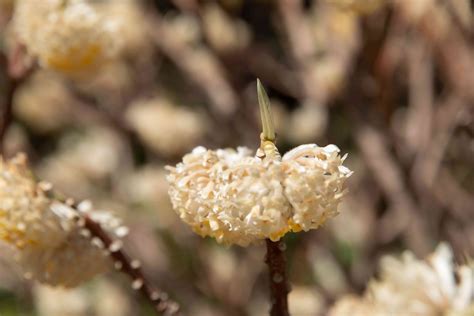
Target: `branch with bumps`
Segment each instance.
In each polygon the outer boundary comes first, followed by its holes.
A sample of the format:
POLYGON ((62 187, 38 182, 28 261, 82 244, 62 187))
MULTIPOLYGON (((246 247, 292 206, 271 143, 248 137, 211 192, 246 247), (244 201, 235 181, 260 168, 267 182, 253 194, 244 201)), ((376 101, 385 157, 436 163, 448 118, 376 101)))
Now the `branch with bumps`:
POLYGON ((153 286, 149 280, 145 276, 141 269, 140 262, 137 260, 132 260, 122 248, 120 240, 113 240, 101 226, 90 217, 86 215, 84 218, 84 228, 91 232, 91 237, 96 238, 102 242, 105 250, 106 249, 110 252, 110 256, 113 260, 115 269, 122 272, 127 275, 132 279, 132 288, 141 292, 144 297, 151 303, 156 311, 165 315, 180 315, 179 304, 170 299, 167 293, 153 286))
MULTIPOLYGON (((139 291, 150 303, 159 315, 177 316, 181 315, 179 304, 171 299, 168 294, 164 291, 155 287, 150 280, 146 277, 141 268, 140 260, 132 259, 123 248, 123 243, 121 239, 112 237, 103 226, 84 211, 91 209, 91 204, 87 201, 77 204, 71 199, 65 199, 64 203, 71 206, 76 212, 75 222, 82 230, 82 235, 86 237, 90 238, 92 244, 104 250, 106 254, 110 256, 113 261, 114 268, 130 277, 132 281, 132 289, 139 291)), ((128 229, 123 226, 119 228, 124 232, 117 234, 122 237, 128 233, 128 229)))

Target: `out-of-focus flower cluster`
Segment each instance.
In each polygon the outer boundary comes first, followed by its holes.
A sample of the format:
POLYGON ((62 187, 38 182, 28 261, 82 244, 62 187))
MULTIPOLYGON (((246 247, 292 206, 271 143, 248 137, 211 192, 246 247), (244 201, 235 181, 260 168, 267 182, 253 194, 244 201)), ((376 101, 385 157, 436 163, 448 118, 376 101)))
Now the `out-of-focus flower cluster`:
POLYGON ((32 292, 37 310, 39 316, 83 316, 87 315, 104 316, 114 315, 119 316, 126 316, 132 314, 131 306, 125 291, 114 284, 109 280, 101 279, 93 282, 89 287, 83 287, 72 289, 66 289, 41 285, 35 285, 32 292))
POLYGON ((73 287, 108 269, 111 262, 99 240, 90 239, 90 232, 81 225, 81 217, 86 214, 101 225, 116 238, 124 232, 119 220, 106 212, 92 211, 91 205, 85 202, 79 205, 78 211, 63 202, 49 196, 48 192, 50 185, 46 183, 37 183, 27 165, 26 157, 20 154, 9 161, 0 160, 0 239, 10 245, 14 252, 14 256, 25 277, 34 279, 46 284, 73 287))
POLYGON ((118 154, 121 152, 123 144, 121 142, 118 135, 109 129, 101 127, 91 127, 90 129, 82 133, 63 134, 61 141, 54 155, 44 157, 43 161, 37 168, 37 174, 43 179, 47 179, 57 187, 59 187, 64 194, 78 198, 92 198, 98 193, 97 191, 101 184, 106 185, 115 171, 120 166, 120 158, 118 154))
POLYGON ((14 111, 19 120, 36 132, 44 134, 56 132, 72 121, 71 114, 74 112, 70 109, 74 106, 74 100, 62 81, 58 77, 51 73, 45 71, 41 71, 34 74, 30 79, 17 93, 14 100, 14 111))
POLYGON ((205 130, 205 121, 198 113, 191 109, 176 106, 164 100, 158 99, 152 99, 138 101, 130 106, 126 115, 127 119, 132 127, 138 134, 142 140, 158 153, 167 156, 171 156, 180 154, 193 147, 202 137, 205 130))
POLYGON ((379 279, 371 282, 364 296, 360 298, 351 296, 341 299, 333 308, 330 313, 331 316, 366 316, 402 315, 413 316, 421 315, 426 316, 444 315, 455 316, 465 316, 474 314, 474 268, 473 264, 454 267, 452 251, 447 244, 440 244, 434 253, 425 260, 418 260, 411 252, 406 252, 400 259, 390 256, 383 258, 381 265, 381 274, 379 279))
POLYGON ((212 236, 219 242, 244 246, 266 238, 278 240, 287 232, 315 229, 337 214, 337 207, 344 193, 344 182, 351 174, 350 170, 341 165, 345 158, 338 155, 339 149, 332 144, 322 148, 314 144, 300 146, 285 154, 281 162, 274 159, 262 159, 251 156, 249 149, 241 147, 236 151, 231 149, 212 151, 199 146, 191 153, 183 157, 183 161, 175 167, 168 167, 170 188, 169 194, 174 208, 184 222, 191 226, 194 231, 203 236, 212 236))
POLYGON ((112 19, 105 19, 102 13, 86 0, 72 0, 68 1, 58 0, 46 0, 42 1, 30 0, 19 0, 16 5, 14 17, 14 28, 20 40, 24 43, 31 54, 37 56, 42 66, 70 75, 76 75, 94 70, 103 62, 116 54, 119 46, 118 39, 118 24, 112 19))

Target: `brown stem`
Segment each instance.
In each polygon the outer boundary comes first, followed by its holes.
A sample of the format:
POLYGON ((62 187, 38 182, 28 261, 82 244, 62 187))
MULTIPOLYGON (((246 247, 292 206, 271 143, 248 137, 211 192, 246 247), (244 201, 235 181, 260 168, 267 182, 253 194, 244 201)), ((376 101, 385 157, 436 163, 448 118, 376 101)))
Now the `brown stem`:
POLYGON ((265 261, 269 268, 270 293, 271 305, 270 316, 289 316, 288 303, 288 297, 289 290, 286 272, 286 261, 284 251, 286 246, 283 240, 276 242, 266 239, 267 254, 265 261))
POLYGON ((15 93, 16 89, 18 85, 18 80, 12 79, 13 78, 8 78, 6 91, 3 102, 1 108, 0 136, 0 154, 4 155, 4 138, 9 126, 10 126, 12 119, 12 115, 13 97, 15 93))
MULTIPOLYGON (((167 293, 156 288, 149 282, 143 273, 139 265, 126 254, 123 250, 120 249, 109 253, 114 262, 116 269, 130 276, 133 281, 132 285, 134 289, 139 290, 144 296, 154 307, 158 314, 169 315, 181 315, 178 303, 177 303, 170 299, 167 293)), ((106 249, 111 249, 114 240, 104 231, 100 224, 96 222, 87 216, 84 216, 84 227, 90 231, 92 236, 100 239, 103 243, 106 249)))
POLYGON ((33 72, 35 64, 31 61, 26 63, 24 59, 25 49, 21 44, 17 44, 8 55, 2 54, 0 58, 5 65, 6 75, 6 88, 5 95, 1 104, 0 112, 1 116, 0 121, 0 154, 4 155, 4 138, 9 126, 10 126, 12 119, 12 112, 14 95, 17 89, 29 76, 33 72))

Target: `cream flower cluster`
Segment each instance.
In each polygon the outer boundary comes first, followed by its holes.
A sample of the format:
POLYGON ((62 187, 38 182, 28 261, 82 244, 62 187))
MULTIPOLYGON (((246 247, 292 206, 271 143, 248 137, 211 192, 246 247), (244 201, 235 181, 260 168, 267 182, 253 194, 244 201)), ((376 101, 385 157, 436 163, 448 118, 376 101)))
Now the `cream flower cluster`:
POLYGON ((218 242, 246 246, 266 238, 276 241, 289 231, 297 231, 315 229, 337 214, 337 207, 344 193, 344 182, 351 174, 350 170, 342 165, 344 159, 338 155, 339 150, 334 144, 321 148, 314 144, 310 144, 297 147, 284 155, 282 160, 253 157, 249 149, 240 146, 237 150, 229 149, 213 151, 198 147, 184 157, 182 162, 175 167, 166 167, 170 172, 167 179, 170 184, 169 194, 174 208, 184 222, 191 226, 194 231, 200 235, 214 237, 218 242))
POLYGON ((49 198, 47 192, 47 185, 35 182, 32 175, 27 166, 26 156, 18 155, 9 161, 0 160, 0 240, 11 246, 15 253, 15 257, 26 278, 32 278, 43 283, 72 287, 91 278, 97 274, 109 269, 111 262, 100 241, 90 237, 90 232, 81 225, 81 219, 84 212, 115 237, 122 235, 125 228, 120 226, 120 221, 105 212, 92 211, 89 203, 82 203, 77 210, 59 201, 49 198))
POLYGON ((114 55, 117 51, 118 43, 117 24, 115 20, 105 19, 103 15, 86 0, 18 0, 14 16, 14 28, 20 39, 24 43, 31 54, 38 57, 40 64, 46 67, 66 74, 75 75, 86 73, 96 68, 105 60, 114 55))
POLYGON ((140 100, 134 103, 128 110, 126 114, 127 121, 143 141, 153 149, 159 153, 168 156, 179 155, 194 147, 194 145, 203 135, 205 131, 205 123, 204 118, 190 108, 177 106, 165 99, 156 98, 145 100, 140 100))
POLYGON ((330 312, 330 316, 384 316, 394 315, 417 316, 434 316, 438 315, 461 316, 474 315, 474 266, 467 265, 454 268, 452 251, 447 244, 441 244, 432 255, 425 260, 417 260, 412 253, 406 252, 401 259, 390 257, 383 258, 381 266, 381 275, 380 280, 372 281, 364 297, 360 298, 352 296, 344 298, 337 303, 330 312))

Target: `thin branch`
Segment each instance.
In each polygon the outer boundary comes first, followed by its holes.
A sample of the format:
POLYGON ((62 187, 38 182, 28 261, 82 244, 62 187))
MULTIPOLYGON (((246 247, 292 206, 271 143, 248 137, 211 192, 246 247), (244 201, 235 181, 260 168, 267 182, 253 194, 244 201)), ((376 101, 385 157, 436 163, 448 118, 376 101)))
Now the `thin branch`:
POLYGON ((413 153, 417 155, 421 155, 425 152, 432 133, 432 123, 434 99, 433 76, 433 64, 430 52, 425 42, 417 38, 410 40, 410 46, 408 50, 408 56, 407 60, 409 84, 409 100, 410 104, 407 113, 405 132, 405 146, 413 153))
MULTIPOLYGON (((330 85, 330 81, 325 77, 319 76, 315 76, 315 68, 319 71, 318 64, 323 59, 315 57, 318 55, 318 44, 315 42, 308 14, 306 14, 303 1, 299 0, 278 0, 276 2, 281 21, 287 40, 286 46, 295 68, 301 88, 304 102, 308 100, 317 105, 326 105, 333 95, 333 89, 330 85)), ((330 65, 335 69, 347 69, 351 68, 354 54, 358 47, 357 41, 332 37, 325 48, 327 49, 326 56, 331 56, 323 63, 335 63, 330 65)), ((359 31, 355 23, 352 27, 352 36, 357 37, 359 31)), ((320 6, 317 10, 324 10, 324 6, 320 6)), ((321 29, 325 25, 319 25, 321 29)))
POLYGON ((193 82, 207 97, 213 111, 217 116, 225 118, 230 118, 238 108, 239 98, 232 87, 225 78, 225 70, 212 52, 203 47, 199 48, 193 47, 182 41, 168 25, 162 21, 161 15, 156 14, 150 17, 150 32, 155 45, 185 74, 190 78, 193 82))
POLYGON ((4 141, 5 135, 11 123, 12 119, 13 97, 18 85, 18 81, 8 77, 6 85, 6 90, 4 98, 1 109, 0 135, 0 153, 4 156, 4 141))
POLYGON ((407 24, 412 25, 418 30, 431 45, 439 62, 440 69, 444 74, 447 80, 455 91, 460 96, 473 100, 474 92, 472 88, 474 81, 472 74, 474 70, 474 62, 472 58, 472 45, 464 39, 462 35, 447 21, 451 21, 448 13, 444 10, 435 2, 425 7, 423 12, 418 12, 414 9, 413 2, 409 0, 401 0, 394 3, 397 12, 407 24))
POLYGON ((267 252, 265 261, 268 266, 269 270, 270 293, 271 305, 270 316, 289 316, 288 303, 288 295, 289 291, 286 270, 286 261, 284 253, 286 246, 283 240, 276 242, 266 239, 267 252))
POLYGON ((2 54, 0 59, 5 66, 6 80, 6 90, 0 110, 1 117, 0 120, 0 154, 4 155, 4 141, 5 135, 12 121, 13 100, 17 88, 27 79, 34 69, 34 62, 25 62, 24 55, 24 47, 18 43, 8 55, 2 54))
POLYGON ((101 226, 100 224, 96 222, 86 215, 84 218, 84 228, 88 229, 93 237, 99 238, 103 242, 105 249, 110 249, 110 256, 114 261, 115 268, 127 275, 133 280, 132 285, 133 288, 140 291, 144 296, 154 307, 159 314, 170 315, 180 315, 179 304, 170 299, 167 293, 154 287, 145 276, 140 267, 137 261, 133 260, 121 249, 113 249, 114 241, 101 226))
POLYGON ((378 184, 381 188, 390 204, 393 212, 389 212, 389 216, 382 223, 379 230, 381 239, 387 241, 393 238, 398 234, 404 232, 404 236, 408 245, 417 253, 424 254, 428 253, 430 248, 430 234, 425 223, 418 212, 416 203, 405 187, 402 170, 397 162, 390 153, 386 145, 386 141, 382 133, 367 124, 364 127, 360 121, 356 133, 355 138, 362 155, 378 184))
POLYGON ((449 142, 453 135, 454 131, 462 116, 463 111, 467 108, 465 103, 462 99, 455 95, 451 96, 448 96, 441 106, 437 107, 436 117, 433 121, 434 128, 428 145, 417 157, 412 168, 413 178, 418 180, 418 184, 423 183, 427 188, 431 188, 434 185, 435 179, 442 164, 443 158, 447 149, 449 142))

